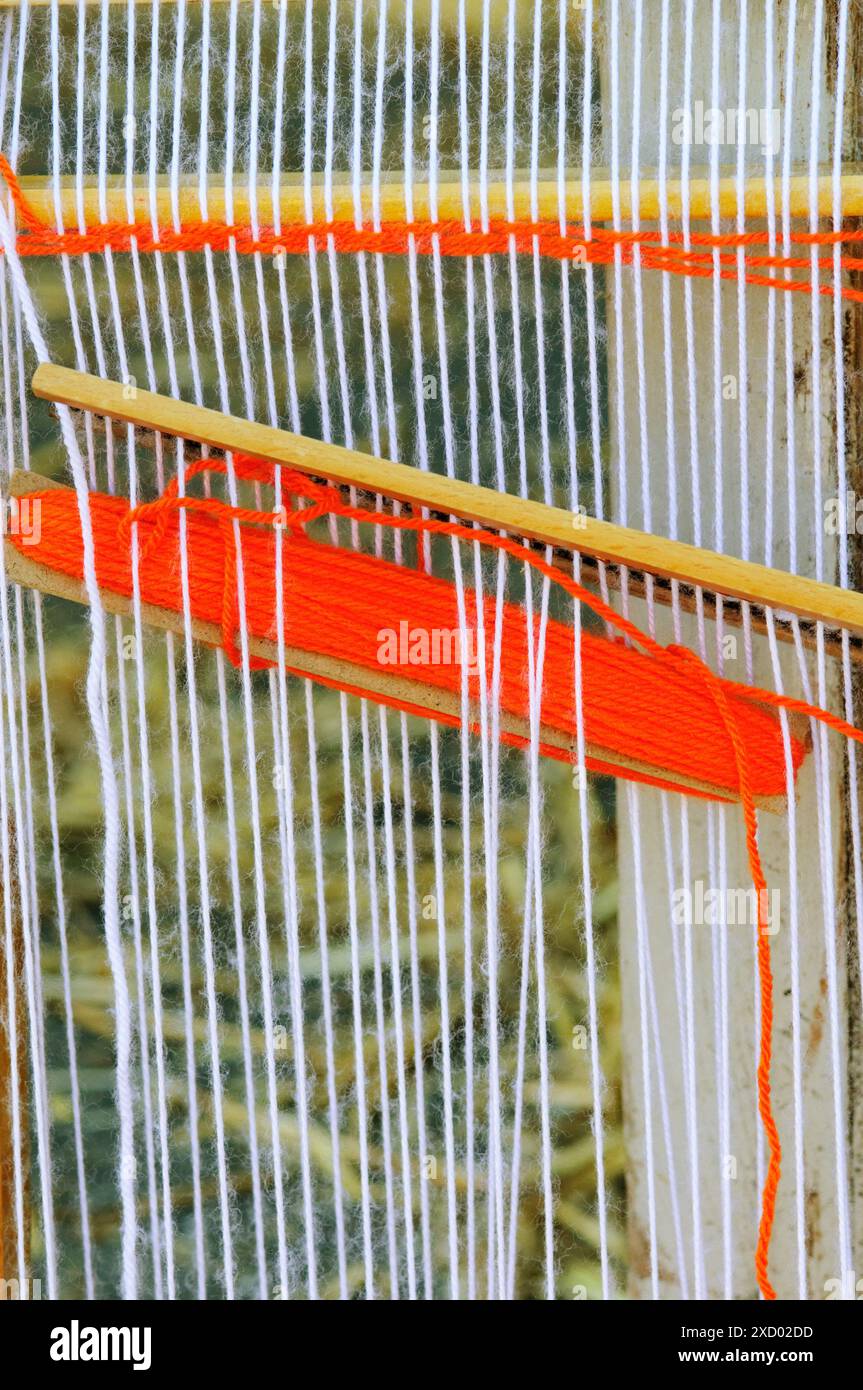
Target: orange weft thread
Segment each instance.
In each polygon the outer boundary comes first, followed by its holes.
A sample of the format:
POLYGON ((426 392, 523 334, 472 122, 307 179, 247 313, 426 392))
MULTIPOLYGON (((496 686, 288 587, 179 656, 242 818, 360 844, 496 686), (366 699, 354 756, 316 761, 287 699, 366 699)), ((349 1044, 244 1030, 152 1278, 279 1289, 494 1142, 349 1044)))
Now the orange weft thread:
MULTIPOLYGON (((333 649, 346 660, 370 665, 369 635, 384 613, 418 616, 422 623, 452 628, 457 611, 453 585, 381 559, 308 539, 304 527, 324 514, 382 527, 450 537, 502 551, 529 566, 602 618, 626 643, 582 634, 582 681, 586 736, 619 753, 621 741, 639 757, 669 771, 669 780, 635 777, 674 789, 673 774, 681 773, 680 746, 696 776, 704 739, 714 785, 738 791, 743 809, 750 870, 758 901, 758 963, 760 986, 760 1048, 757 1076, 759 1112, 770 1149, 755 1257, 757 1283, 765 1299, 776 1298, 767 1268, 781 1165, 781 1148, 771 1100, 773 980, 765 907, 766 883, 759 851, 755 795, 777 775, 769 756, 779 757, 780 733, 760 706, 766 704, 816 720, 862 744, 863 733, 836 716, 800 700, 718 678, 691 650, 662 646, 578 583, 512 538, 459 523, 408 514, 393 515, 346 504, 338 491, 283 468, 283 492, 305 501, 297 510, 272 512, 234 507, 216 499, 181 496, 176 481, 155 501, 130 509, 122 499, 92 493, 90 507, 99 584, 118 593, 132 594, 131 536, 137 535, 141 601, 180 610, 179 512, 185 512, 192 616, 220 620, 224 647, 231 661, 239 663, 234 634, 240 622, 236 590, 238 547, 243 563, 246 626, 251 634, 272 637, 275 625, 274 526, 284 527, 284 618, 291 642, 318 651, 333 649), (662 742, 670 708, 678 713, 670 741, 662 742), (293 603, 306 589, 307 605, 300 618, 293 603), (713 708, 719 719, 705 720, 705 703, 713 708)), ((80 579, 83 574, 83 549, 76 497, 69 489, 32 494, 42 502, 40 543, 26 548, 33 559, 80 579)), ((543 722, 558 720, 574 732, 572 633, 564 624, 549 622, 541 704, 543 722)), ((527 625, 522 608, 504 605, 501 705, 526 713, 527 625)), ((232 464, 239 478, 272 484, 274 466, 237 455, 232 464)), ((411 667, 412 678, 452 687, 450 667, 411 667)), ((228 472, 225 462, 204 458, 187 468, 183 481, 202 471, 228 472)), ((801 743, 790 739, 795 772, 804 756, 801 743)), ((467 613, 475 612, 477 596, 465 592, 467 613)), ((613 770, 594 760, 596 771, 613 770)))
POLYGON ((748 859, 757 901, 757 953, 760 989, 760 1037, 757 1085, 759 1112, 768 1142, 770 1156, 762 1196, 762 1204, 755 1260, 757 1282, 765 1299, 774 1300, 776 1295, 768 1274, 769 1245, 775 1217, 775 1205, 781 1170, 781 1143, 772 1110, 770 1082, 773 1016, 773 981, 770 942, 765 910, 767 886, 757 841, 757 818, 752 794, 748 752, 736 720, 730 708, 728 694, 723 682, 689 651, 681 648, 681 656, 691 659, 712 693, 719 715, 733 745, 745 825, 748 859))
MULTIPOLYGON (((337 252, 405 255, 412 247, 417 253, 459 257, 508 253, 513 245, 521 254, 537 252, 544 257, 598 265, 633 264, 694 278, 718 278, 735 281, 740 277, 736 250, 770 246, 770 235, 765 231, 719 234, 691 232, 685 240, 681 232, 670 233, 666 243, 656 231, 616 231, 594 225, 588 237, 583 226, 569 224, 562 232, 560 222, 492 219, 485 228, 466 228, 462 221, 384 222, 377 228, 348 221, 295 223, 276 229, 263 227, 255 234, 250 226, 202 220, 154 229, 152 222, 106 222, 79 230, 59 231, 35 216, 6 157, 0 152, 0 173, 5 179, 24 230, 15 243, 19 256, 82 255, 110 250, 166 253, 236 250, 237 254, 307 254, 311 246, 325 251, 331 243, 337 252)), ((745 283, 778 290, 811 293, 813 288, 811 255, 751 254, 744 255, 745 283), (768 270, 809 272, 804 279, 764 274, 768 270)), ((863 241, 860 228, 852 230, 790 233, 791 244, 802 247, 830 247, 863 241)), ((839 258, 840 271, 863 271, 863 258, 843 254, 839 258)), ((841 284, 838 293, 846 300, 863 303, 863 291, 841 284)), ((815 269, 835 272, 833 256, 816 258, 815 269)), ((817 293, 830 297, 835 293, 833 284, 815 285, 817 293)))

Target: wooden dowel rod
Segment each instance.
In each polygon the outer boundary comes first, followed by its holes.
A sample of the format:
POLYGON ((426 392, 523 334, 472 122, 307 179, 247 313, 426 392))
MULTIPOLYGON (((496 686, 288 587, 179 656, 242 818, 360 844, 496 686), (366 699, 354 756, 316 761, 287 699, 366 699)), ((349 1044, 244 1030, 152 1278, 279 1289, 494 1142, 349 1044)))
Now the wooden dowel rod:
MULTIPOLYGON (((724 628, 743 628, 747 623, 753 632, 766 636, 769 630, 767 611, 762 607, 719 596, 694 586, 672 585, 670 581, 629 569, 625 573, 626 590, 630 598, 647 599, 663 607, 675 607, 688 614, 700 614, 709 621, 716 621, 720 616, 724 628)), ((792 623, 790 614, 785 619, 773 611, 773 630, 777 639, 788 644, 796 644, 798 639, 805 649, 818 651, 820 643, 828 655, 841 659, 843 655, 843 631, 835 628, 819 629, 815 622, 805 620, 792 623)), ((590 557, 583 556, 580 575, 581 583, 600 592, 603 585, 617 593, 623 586, 625 572, 608 566, 602 567, 590 557)), ((863 637, 851 632, 847 643, 850 659, 858 664, 863 664, 863 637)), ((571 562, 557 551, 552 563, 571 572, 571 562)))
MULTIPOLYGON (((307 225, 304 180, 300 172, 281 173, 278 201, 281 225, 307 225)), ((464 221, 464 197, 460 173, 441 172, 436 189, 437 221, 464 221)), ((56 226, 55 190, 48 175, 27 175, 20 178, 22 192, 39 219, 56 226)), ((380 182, 380 215, 382 222, 405 220, 404 175, 399 172, 386 175, 380 182)), ((334 220, 353 223, 356 215, 354 184, 349 172, 333 173, 331 194, 334 220)), ((611 222, 613 186, 607 171, 598 168, 591 176, 590 209, 594 222, 611 222)), ((841 178, 842 212, 847 217, 863 215, 863 168, 849 165, 841 178)), ((697 221, 712 216, 712 188, 707 170, 697 170, 688 183, 690 214, 697 221)), ((556 221, 560 214, 560 188, 554 171, 542 171, 537 190, 539 220, 556 221)), ((184 176, 179 179, 176 210, 183 224, 201 221, 198 176, 184 176)), ((105 189, 106 221, 129 221, 127 185, 123 176, 110 175, 105 189)), ((571 170, 566 173, 564 195, 566 220, 579 224, 585 215, 581 171, 571 170)), ((744 183, 744 210, 749 218, 765 218, 768 205, 768 181, 755 176, 744 183)), ((508 187, 501 173, 491 172, 486 185, 487 211, 492 220, 508 217, 508 187)), ((660 218, 660 186, 655 177, 646 176, 639 181, 638 212, 642 222, 660 218)), ((811 203, 809 173, 798 171, 790 178, 789 191, 790 216, 807 217, 811 203)), ((532 218, 532 185, 526 170, 515 172, 511 193, 516 221, 532 218)), ((78 227, 79 197, 74 178, 66 176, 60 181, 60 204, 65 228, 78 227)), ((132 185, 133 221, 146 223, 153 217, 149 179, 136 175, 132 185)), ((208 184, 207 218, 221 223, 227 220, 224 178, 221 173, 213 173, 208 184)), ((256 213, 261 226, 273 225, 273 175, 259 175, 256 185, 256 213)), ((249 187, 240 174, 233 185, 231 223, 248 226, 252 214, 249 187)), ((163 175, 157 180, 155 198, 157 223, 162 227, 173 226, 175 208, 169 181, 163 175)), ((722 218, 735 217, 738 206, 738 181, 726 170, 719 179, 719 208, 722 218)), ((88 176, 82 188, 84 219, 89 226, 103 221, 96 179, 88 176)), ((421 174, 413 185, 414 220, 423 221, 431 219, 431 189, 421 174)), ((818 214, 832 217, 834 196, 833 173, 823 168, 818 179, 818 214)), ((323 222, 327 215, 323 177, 317 173, 312 180, 312 221, 323 222)), ((678 178, 667 181, 668 216, 679 218, 683 212, 684 186, 678 178)), ((361 178, 360 195, 363 221, 371 222, 374 210, 373 185, 367 172, 361 178)), ((471 218, 478 226, 483 208, 479 179, 473 175, 468 186, 471 218)), ((620 182, 620 214, 625 224, 633 217, 632 185, 620 182)), ((775 212, 782 215, 786 192, 781 179, 774 180, 775 212)))
POLYGON ((323 478, 473 522, 558 549, 581 553, 612 565, 646 573, 735 599, 863 636, 863 594, 679 542, 382 459, 59 366, 42 363, 33 376, 33 391, 41 398, 230 452, 243 452, 323 478))
MULTIPOLYGON (((720 608, 724 627, 743 628, 745 621, 754 632, 764 636, 768 631, 767 615, 764 610, 750 604, 746 608, 738 601, 724 596, 720 599, 704 591, 662 580, 630 569, 626 571, 626 589, 631 598, 646 598, 649 585, 651 601, 663 607, 676 606, 683 613, 700 613, 711 622, 716 619, 720 608)), ((843 654, 843 634, 835 629, 819 629, 811 622, 797 622, 795 627, 774 615, 774 633, 781 642, 793 644, 799 640, 806 649, 817 650, 820 642, 828 655, 841 658, 843 654)), ((591 557, 583 555, 580 575, 581 583, 601 593, 603 586, 616 592, 621 588, 622 572, 614 567, 602 566, 591 557)), ((139 429, 136 438, 136 449, 155 452, 157 432, 139 429)), ((851 633, 847 645, 852 662, 863 664, 863 637, 851 633)), ((553 563, 571 574, 572 560, 562 551, 554 551, 553 563)), ((93 430, 103 436, 113 427, 106 419, 97 416, 93 418, 93 430)), ((56 407, 51 413, 56 417, 56 407)))

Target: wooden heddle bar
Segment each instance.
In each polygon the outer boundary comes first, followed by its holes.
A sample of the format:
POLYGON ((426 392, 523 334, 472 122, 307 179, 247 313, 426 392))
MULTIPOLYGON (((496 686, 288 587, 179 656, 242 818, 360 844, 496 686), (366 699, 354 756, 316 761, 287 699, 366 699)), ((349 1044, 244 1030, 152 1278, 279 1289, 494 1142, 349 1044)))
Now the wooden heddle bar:
POLYGON ((660 581, 652 590, 658 602, 673 602, 672 585, 711 596, 706 611, 715 612, 714 596, 753 606, 761 614, 771 608, 780 625, 795 617, 806 624, 822 624, 835 635, 844 629, 863 647, 863 594, 681 542, 384 459, 53 364, 41 364, 34 373, 32 388, 37 397, 158 433, 176 436, 226 453, 241 452, 344 486, 404 502, 444 517, 455 516, 555 550, 557 560, 570 566, 573 553, 580 553, 587 567, 612 566, 643 585, 648 576, 660 581))
MULTIPOLYGON (((508 181, 502 170, 491 170, 482 178, 473 170, 464 182, 459 171, 441 171, 433 186, 421 171, 411 183, 410 200, 413 221, 464 222, 466 198, 473 224, 481 226, 483 218, 557 222, 563 210, 567 223, 582 223, 586 206, 594 223, 611 223, 617 215, 625 225, 637 214, 640 223, 659 221, 664 204, 668 217, 679 220, 686 210, 694 222, 710 219, 718 196, 718 214, 726 220, 738 215, 741 183, 732 170, 721 170, 715 187, 708 169, 694 168, 685 183, 673 170, 663 183, 655 171, 646 171, 636 186, 624 179, 615 186, 606 168, 591 169, 588 179, 577 169, 566 170, 562 182, 555 170, 542 170, 534 180, 526 169, 516 170, 508 181)), ((30 209, 43 223, 55 225, 58 198, 64 226, 76 228, 81 210, 88 227, 104 221, 126 223, 132 206, 133 218, 145 221, 155 216, 160 226, 171 226, 176 215, 183 223, 201 218, 199 176, 180 175, 174 191, 167 176, 134 175, 130 186, 125 175, 109 174, 101 191, 94 176, 62 176, 57 184, 46 174, 20 176, 20 187, 30 209)), ((246 226, 251 220, 253 207, 259 225, 271 225, 277 204, 281 227, 308 224, 307 181, 302 172, 260 173, 252 190, 241 172, 232 183, 229 200, 223 173, 214 171, 206 178, 208 219, 246 226)), ((334 171, 327 179, 317 171, 307 180, 312 223, 327 219, 354 224, 358 199, 363 219, 370 222, 377 213, 382 222, 403 221, 408 203, 404 172, 388 171, 376 182, 367 170, 356 179, 350 171, 334 171)), ((796 167, 786 186, 781 177, 774 178, 772 192, 766 178, 749 176, 743 184, 743 211, 749 219, 765 219, 772 205, 776 219, 782 218, 787 200, 789 216, 798 219, 810 216, 813 183, 809 171, 796 167)), ((842 217, 863 216, 863 166, 845 165, 837 185, 842 217)), ((821 167, 816 178, 818 215, 831 219, 836 208, 837 182, 832 169, 821 167)))

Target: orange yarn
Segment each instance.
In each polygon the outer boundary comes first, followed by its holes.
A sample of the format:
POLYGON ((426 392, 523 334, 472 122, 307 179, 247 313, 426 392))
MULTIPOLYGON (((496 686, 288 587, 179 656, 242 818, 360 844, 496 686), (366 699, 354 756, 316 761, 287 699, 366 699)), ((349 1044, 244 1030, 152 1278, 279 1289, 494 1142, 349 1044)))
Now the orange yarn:
MULTIPOLYGON (((674 645, 665 648, 541 556, 511 538, 463 524, 408 514, 393 515, 346 504, 336 488, 283 468, 282 491, 306 503, 294 510, 266 511, 233 507, 217 499, 180 496, 176 481, 155 501, 132 509, 120 498, 93 493, 89 500, 99 586, 130 597, 133 593, 132 530, 137 534, 139 590, 142 602, 181 612, 180 511, 185 516, 191 616, 221 625, 224 649, 234 664, 240 661, 234 636, 242 620, 249 634, 273 640, 276 632, 275 527, 283 528, 283 610, 285 646, 342 658, 361 668, 379 665, 380 629, 412 621, 419 630, 459 630, 457 592, 449 583, 382 559, 308 539, 304 528, 324 514, 381 527, 449 537, 502 551, 525 564, 597 614, 626 641, 582 635, 582 705, 586 741, 663 769, 669 778, 642 777, 593 759, 587 766, 675 790, 675 774, 692 776, 739 795, 743 810, 750 870, 758 901, 758 964, 761 996, 760 1049, 757 1073, 759 1111, 770 1149, 755 1257, 757 1282, 765 1299, 776 1298, 767 1269, 781 1164, 781 1147, 771 1102, 773 982, 765 909, 766 883, 759 851, 755 796, 785 790, 781 731, 763 705, 803 714, 862 744, 863 732, 807 702, 719 678, 692 651, 674 645), (237 593, 237 547, 242 555, 245 612, 240 617, 237 593)), ((25 550, 30 558, 78 579, 83 578, 83 544, 76 495, 69 489, 33 493, 41 502, 41 538, 25 550)), ((566 625, 549 620, 541 696, 542 722, 575 735, 573 633, 566 625)), ((517 604, 503 606, 500 687, 501 710, 525 716, 528 712, 527 615, 517 604)), ((461 691, 460 665, 415 665, 400 658, 391 669, 434 687, 461 691)), ((243 479, 272 484, 274 466, 245 456, 234 456, 234 472, 243 479)), ((185 480, 202 471, 228 472, 225 462, 204 458, 186 469, 185 480)), ((481 612, 475 592, 464 591, 466 623, 475 625, 481 612)), ((489 595, 483 599, 485 632, 494 630, 497 602, 489 595)), ((387 703, 453 724, 459 721, 391 699, 387 703)), ((799 740, 790 739, 795 773, 805 753, 799 740)), ((560 749, 542 746, 543 753, 565 759, 560 749)), ((525 738, 503 734, 508 741, 524 747, 525 738)), ((10 534, 9 540, 24 550, 23 539, 10 534)))
POLYGON ((760 1290, 767 1300, 777 1298, 768 1274, 769 1245, 775 1217, 775 1203, 781 1171, 781 1143, 772 1110, 770 1083, 773 1017, 773 980, 770 944, 765 908, 767 888, 757 840, 757 819, 752 795, 749 756, 745 740, 729 704, 729 697, 724 683, 691 652, 694 667, 701 675, 713 695, 719 715, 733 745, 744 817, 749 864, 757 899, 758 961, 760 992, 760 1042, 757 1072, 758 1107, 769 1148, 769 1161, 762 1197, 762 1204, 755 1258, 756 1274, 760 1290))
MULTIPOLYGON (((518 252, 594 265, 633 264, 695 278, 713 278, 718 257, 720 278, 735 281, 739 278, 738 249, 770 246, 770 235, 764 231, 722 234, 690 233, 688 250, 682 232, 670 233, 666 244, 657 231, 619 231, 568 225, 562 233, 559 221, 491 219, 487 228, 466 228, 463 220, 384 222, 377 228, 346 221, 295 223, 281 228, 263 227, 255 234, 251 227, 201 219, 155 230, 151 222, 105 222, 80 230, 59 231, 35 216, 6 157, 0 152, 0 173, 5 179, 24 230, 15 243, 19 256, 82 255, 106 251, 127 252, 134 246, 140 253, 167 253, 235 250, 240 254, 307 254, 311 246, 324 251, 331 242, 337 252, 403 255, 413 247, 418 253, 460 257, 507 253, 513 244, 518 252)), ((812 261, 807 255, 744 254, 745 282, 778 290, 812 292, 812 261), (806 271, 807 277, 795 279, 764 274, 765 270, 806 271)), ((796 247, 831 246, 863 242, 863 233, 857 229, 834 232, 792 232, 789 239, 796 247)), ((863 259, 842 254, 838 260, 842 271, 863 271, 863 259)), ((841 298, 863 303, 863 290, 840 285, 841 298)), ((817 258, 817 269, 834 272, 833 256, 817 258)), ((833 296, 833 284, 817 285, 818 294, 833 296)))
MULTIPOLYGON (((325 513, 393 528, 456 536, 509 552, 595 609, 641 647, 649 640, 568 577, 514 540, 454 523, 348 507, 337 490, 283 469, 284 492, 311 505, 282 514, 232 507, 214 498, 179 496, 175 481, 158 500, 131 510, 123 499, 96 494, 90 496, 98 581, 107 591, 133 595, 130 530, 137 525, 141 600, 176 613, 182 611, 179 511, 186 515, 191 615, 221 628, 223 649, 234 664, 240 664, 235 635, 242 624, 249 636, 276 641, 275 524, 283 527, 284 634, 286 647, 346 662, 357 670, 381 670, 460 697, 464 671, 458 659, 418 664, 406 649, 381 662, 381 634, 406 632, 407 642, 425 634, 459 633, 459 611, 455 586, 409 567, 307 538, 305 528, 325 513), (235 522, 240 523, 245 613, 238 612, 235 522)), ((582 641, 582 696, 586 743, 609 754, 608 760, 589 758, 591 771, 615 771, 615 756, 657 769, 657 775, 620 773, 680 791, 681 776, 735 795, 738 785, 732 745, 716 714, 711 697, 657 644, 653 654, 585 632, 582 641)), ((41 537, 35 546, 10 536, 30 558, 80 580, 83 576, 83 548, 75 493, 53 489, 39 494, 41 537)), ((543 726, 565 735, 568 747, 576 740, 574 638, 567 624, 548 622, 541 705, 543 726)), ((787 788, 780 725, 758 700, 741 694, 732 699, 751 757, 754 796, 783 796, 787 788)), ((528 626, 523 608, 503 603, 499 702, 505 714, 528 718, 528 626)), ((484 629, 487 688, 491 688, 496 599, 486 594, 481 611, 475 592, 465 589, 464 624, 470 635, 484 629)), ((235 472, 250 481, 272 482, 272 467, 235 455, 235 472)), ((188 468, 185 481, 203 470, 225 472, 225 463, 206 458, 188 468)), ((469 694, 478 699, 480 674, 468 664, 469 694)), ((543 743, 544 754, 571 762, 572 753, 543 743)), ((804 745, 796 738, 792 748, 795 771, 804 758, 804 745)), ((457 719, 424 709, 426 716, 457 724, 457 719)), ((505 740, 524 747, 525 738, 508 732, 505 740)), ((273 664, 253 657, 253 667, 273 664)))

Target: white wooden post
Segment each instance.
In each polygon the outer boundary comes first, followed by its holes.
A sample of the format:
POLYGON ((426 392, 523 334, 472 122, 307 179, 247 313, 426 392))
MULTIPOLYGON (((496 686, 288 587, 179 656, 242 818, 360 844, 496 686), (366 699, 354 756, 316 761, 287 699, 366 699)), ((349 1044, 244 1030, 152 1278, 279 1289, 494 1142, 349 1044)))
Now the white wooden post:
MULTIPOLYGON (((662 1053, 689 1297, 696 1295, 694 1250, 703 1254, 703 1296, 758 1296, 753 1260, 758 1228, 760 1127, 756 1107, 755 931, 740 925, 690 927, 695 1083, 686 1089, 674 952, 669 893, 696 885, 745 889, 751 884, 738 808, 709 808, 653 791, 619 793, 620 945, 625 1030, 624 1075, 632 1296, 651 1297, 650 1194, 644 1140, 652 1129, 659 1295, 679 1298, 683 1290, 657 1075, 656 1041, 662 1053), (658 1039, 648 1016, 650 1099, 645 1105, 638 936, 638 873, 643 873, 644 939, 655 987, 658 1039), (723 1144, 721 1125, 721 999, 723 949, 727 954, 729 1143, 723 1144), (697 1146, 699 1220, 691 1187, 693 1143, 697 1146), (664 815, 670 816, 671 872, 667 871, 664 815), (727 1282, 724 1233, 730 1217, 730 1278, 727 1282)), ((676 276, 670 285, 676 474, 680 482, 678 535, 697 541, 690 473, 694 463, 701 483, 701 542, 714 545, 714 471, 720 446, 725 550, 740 554, 743 511, 747 506, 752 559, 764 559, 764 510, 773 507, 773 564, 789 564, 784 302, 776 295, 774 472, 765 476, 768 290, 747 289, 745 331, 749 379, 740 376, 738 285, 725 281, 719 295, 721 421, 715 421, 714 287, 711 281, 692 282, 697 449, 690 450, 690 396, 684 285, 676 276), (745 502, 741 502, 741 400, 745 391, 749 476, 745 502)), ((827 1280, 843 1276, 837 1243, 836 1160, 822 879, 819 863, 814 761, 811 755, 800 779, 796 823, 804 1144, 804 1228, 808 1297, 825 1298, 827 1280)), ((760 841, 768 883, 781 894, 781 928, 772 939, 775 997, 773 1096, 785 1155, 769 1269, 779 1297, 798 1298, 792 1067, 791 950, 788 822, 762 815, 760 841)), ((815 446, 813 359, 820 374, 820 463, 824 496, 836 493, 835 393, 832 309, 822 301, 819 352, 813 353, 810 297, 793 296, 793 405, 798 523, 797 568, 815 574, 813 475, 819 453, 815 446)), ((606 158, 610 161, 612 82, 616 80, 622 178, 630 175, 635 64, 641 75, 640 167, 650 176, 660 161, 660 2, 642 5, 642 46, 635 44, 635 6, 623 0, 615 75, 608 46, 611 3, 603 6, 599 23, 606 158)), ((629 525, 642 526, 642 434, 636 350, 636 282, 632 271, 622 272, 622 323, 616 318, 613 271, 607 272, 612 514, 617 518, 621 495, 618 461, 624 453, 629 525), (623 433, 618 427, 618 329, 624 352, 623 433)), ((668 449, 662 276, 652 271, 643 275, 646 442, 653 530, 666 531, 668 449)), ((792 155, 797 166, 808 158, 815 0, 800 0, 795 36, 792 155)), ((842 758, 831 749, 832 783, 830 860, 840 943, 849 931, 842 758)), ((766 58, 765 3, 748 4, 746 105, 764 108, 766 58)), ((712 107, 711 2, 696 0, 691 99, 712 107)), ((738 107, 737 3, 722 5, 719 107, 738 107)), ((826 6, 822 85, 821 160, 829 162, 836 58, 833 6, 826 6)), ((670 31, 668 121, 684 101, 684 6, 673 4, 670 31)), ((774 41, 774 106, 783 109, 787 6, 777 5, 774 41)), ((753 638, 753 679, 773 688, 774 677, 766 638, 753 638)), ((741 630, 727 628, 736 641, 726 653, 726 675, 748 679, 741 630)), ((787 691, 802 694, 793 653, 785 649, 782 664, 787 691)), ((846 1027, 845 962, 840 948, 838 1014, 846 1027)), ((842 709, 839 675, 831 665, 830 707, 842 709)), ((835 573, 835 539, 824 537, 826 577, 835 573)), ((698 649, 698 624, 685 618, 681 640, 698 649)), ((658 636, 673 640, 668 612, 656 614, 658 636)), ((709 146, 690 149, 693 168, 709 164, 709 146)), ((723 173, 733 172, 736 148, 720 151, 723 173)), ((716 627, 706 623, 711 662, 715 657, 716 627)), ((670 142, 668 160, 679 168, 681 148, 670 142)), ((646 622, 645 605, 632 603, 634 618, 646 622)), ((684 978, 687 929, 679 937, 684 978)), ((746 151, 748 167, 761 160, 758 149, 746 151)), ((842 1074, 844 1105, 849 1105, 849 1076, 842 1074)))

